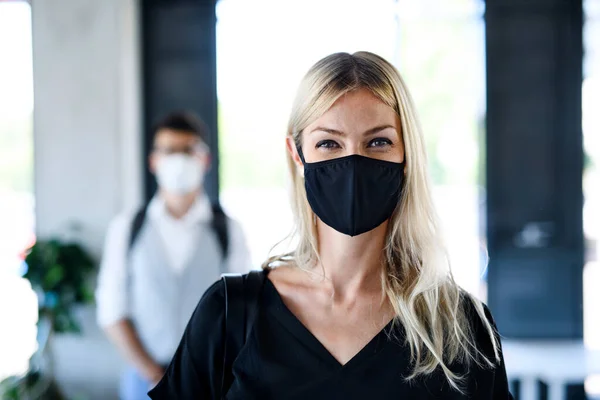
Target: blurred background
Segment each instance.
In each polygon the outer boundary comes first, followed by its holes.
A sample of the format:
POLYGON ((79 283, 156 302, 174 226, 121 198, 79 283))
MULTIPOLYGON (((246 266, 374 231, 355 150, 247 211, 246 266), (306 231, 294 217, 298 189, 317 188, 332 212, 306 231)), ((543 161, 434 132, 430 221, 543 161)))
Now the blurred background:
MULTIPOLYGON (((29 270, 23 259, 34 242, 56 238, 80 243, 93 282, 108 222, 120 210, 135 208, 151 197, 156 185, 146 168, 154 120, 171 110, 184 108, 196 111, 211 128, 214 165, 206 183, 208 193, 242 224, 248 238, 254 268, 258 268, 273 246, 291 230, 284 147, 286 122, 298 81, 313 63, 332 52, 370 50, 393 62, 411 89, 426 137, 437 205, 442 220, 456 280, 466 289, 488 302, 504 340, 506 364, 516 397, 527 400, 600 398, 600 267, 597 256, 600 231, 600 0, 119 0, 0 0, 0 381, 15 382, 30 369, 30 358, 52 333, 38 331, 38 296, 23 275, 29 270)), ((65 316, 66 329, 53 335, 50 370, 62 392, 72 399, 115 399, 122 361, 97 327, 89 292, 82 289, 74 313, 65 316)))

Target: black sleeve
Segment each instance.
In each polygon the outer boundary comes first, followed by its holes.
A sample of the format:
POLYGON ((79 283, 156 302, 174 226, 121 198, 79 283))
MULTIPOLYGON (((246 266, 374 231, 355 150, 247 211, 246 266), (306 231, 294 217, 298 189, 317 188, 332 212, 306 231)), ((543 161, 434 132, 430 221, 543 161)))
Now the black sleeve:
POLYGON ((506 399, 513 400, 513 397, 509 389, 509 384, 506 371, 500 336, 498 332, 497 327, 489 309, 484 303, 483 305, 486 317, 492 326, 495 334, 498 341, 500 357, 500 361, 494 372, 494 378, 493 399, 495 400, 506 399))
POLYGON ((225 314, 224 283, 220 280, 209 288, 199 302, 188 324, 174 356, 162 379, 148 394, 150 398, 155 400, 172 399, 220 399, 224 346, 225 314))
MULTIPOLYGON (((509 386, 502 350, 500 338, 496 325, 489 309, 485 304, 482 303, 487 321, 491 324, 499 346, 500 359, 493 371, 493 378, 492 399, 497 400, 512 400, 513 398, 509 390, 509 386)), ((482 352, 485 354, 488 359, 493 361, 495 359, 492 342, 486 329, 485 328, 474 307, 472 309, 473 314, 472 317, 477 318, 478 322, 475 326, 476 343, 480 344, 482 352)))

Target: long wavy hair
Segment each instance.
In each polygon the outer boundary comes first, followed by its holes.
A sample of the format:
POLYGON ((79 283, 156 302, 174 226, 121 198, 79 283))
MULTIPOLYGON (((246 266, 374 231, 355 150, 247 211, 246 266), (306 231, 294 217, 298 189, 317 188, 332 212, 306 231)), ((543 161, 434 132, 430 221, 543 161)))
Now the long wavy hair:
MULTIPOLYGON (((407 380, 433 373, 437 368, 441 368, 451 386, 460 392, 464 377, 452 371, 450 367, 455 362, 469 365, 473 362, 492 369, 500 359, 498 341, 481 303, 459 288, 452 276, 446 250, 441 237, 438 219, 433 204, 427 168, 425 143, 410 94, 398 71, 387 60, 368 52, 336 53, 321 59, 310 69, 300 84, 289 119, 287 135, 292 138, 297 146, 301 147, 303 130, 328 110, 344 94, 357 89, 366 89, 396 112, 401 122, 401 134, 404 142, 406 169, 404 186, 401 198, 389 222, 386 240, 384 272, 382 276, 382 286, 395 311, 395 322, 403 326, 407 343, 410 349, 413 369, 407 380), (485 356, 477 347, 464 302, 471 302, 489 335, 494 351, 494 357, 485 356)), ((296 244, 294 251, 268 258, 263 267, 292 262, 299 267, 315 266, 319 260, 317 231, 314 222, 315 216, 307 200, 303 176, 298 173, 292 157, 288 153, 288 163, 291 176, 292 202, 295 225, 293 236, 296 244)))

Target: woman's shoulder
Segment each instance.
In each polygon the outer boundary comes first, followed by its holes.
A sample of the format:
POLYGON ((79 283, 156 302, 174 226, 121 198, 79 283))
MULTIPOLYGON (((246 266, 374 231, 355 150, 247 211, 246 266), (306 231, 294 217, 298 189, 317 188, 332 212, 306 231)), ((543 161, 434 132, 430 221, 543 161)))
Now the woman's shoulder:
POLYGON ((239 311, 247 312, 251 309, 258 299, 268 271, 253 271, 243 275, 236 274, 226 275, 210 286, 205 292, 199 301, 192 315, 187 328, 186 337, 192 341, 198 338, 220 347, 225 334, 227 318, 245 317, 239 311), (230 308, 235 311, 232 316, 227 314, 228 302, 234 305, 230 308))
POLYGON ((301 274, 299 274, 299 269, 290 264, 285 264, 269 269, 268 277, 270 281, 277 285, 295 285, 299 282, 299 278, 301 274))
POLYGON ((495 330, 495 324, 490 310, 486 304, 475 296, 466 291, 461 289, 460 295, 461 299, 461 305, 469 322, 470 322, 472 328, 485 327, 486 322, 490 324, 495 330))
POLYGON ((473 338, 480 351, 491 360, 495 359, 495 353, 494 349, 498 344, 499 340, 499 336, 496 325, 491 312, 485 303, 466 291, 461 291, 461 298, 462 306, 466 320, 473 335, 473 338))
POLYGON ((268 269, 259 271, 252 271, 242 275, 238 274, 226 274, 210 286, 205 292, 200 299, 193 317, 196 317, 205 315, 215 317, 220 315, 224 315, 226 307, 226 298, 228 292, 232 292, 234 287, 232 283, 226 283, 230 278, 235 279, 239 277, 244 286, 260 284, 266 279, 267 274, 271 275, 268 269))
POLYGON ((225 289, 223 279, 219 279, 210 286, 204 293, 200 299, 199 305, 208 306, 213 306, 223 301, 225 296, 225 289))
POLYGON ((205 325, 211 325, 225 317, 225 288, 223 280, 219 279, 208 288, 201 297, 191 317, 189 324, 190 330, 194 331, 205 325))
POLYGON ((227 294, 225 279, 240 277, 243 282, 247 282, 249 276, 255 274, 260 275, 260 280, 264 279, 269 272, 264 270, 262 271, 253 271, 243 275, 237 274, 227 274, 212 284, 204 293, 200 299, 194 314, 200 313, 201 314, 208 314, 212 315, 224 313, 226 305, 225 302, 226 292, 227 294))
POLYGON ((281 265, 271 269, 268 275, 268 279, 276 289, 279 295, 284 299, 293 297, 299 293, 310 290, 311 284, 309 276, 306 272, 292 263, 281 265))

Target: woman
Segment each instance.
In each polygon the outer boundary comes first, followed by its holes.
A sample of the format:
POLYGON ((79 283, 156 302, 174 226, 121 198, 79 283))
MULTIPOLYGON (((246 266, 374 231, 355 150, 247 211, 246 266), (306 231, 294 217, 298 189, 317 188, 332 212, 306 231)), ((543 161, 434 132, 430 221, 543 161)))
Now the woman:
POLYGON ((244 322, 235 321, 225 309, 226 284, 218 282, 205 293, 192 318, 178 350, 165 376, 149 396, 154 399, 178 398, 185 399, 388 399, 451 398, 510 399, 499 341, 488 309, 457 286, 450 272, 431 198, 426 166, 425 146, 409 93, 396 69, 381 57, 365 52, 352 54, 341 53, 330 55, 313 66, 301 83, 289 121, 287 141, 288 159, 293 185, 293 208, 296 224, 297 247, 294 252, 269 259, 263 267, 264 285, 256 296, 245 294, 245 302, 257 302, 256 312, 248 314, 245 343, 236 348, 229 343, 229 331, 244 329, 244 322), (227 358, 235 359, 229 367, 227 358))

